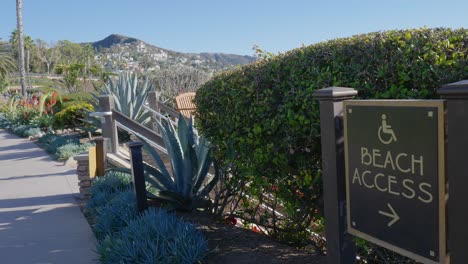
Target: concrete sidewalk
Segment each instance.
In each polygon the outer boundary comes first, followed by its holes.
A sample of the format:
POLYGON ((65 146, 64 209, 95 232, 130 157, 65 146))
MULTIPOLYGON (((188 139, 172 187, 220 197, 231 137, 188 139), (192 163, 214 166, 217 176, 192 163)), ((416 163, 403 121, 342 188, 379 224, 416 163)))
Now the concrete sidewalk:
POLYGON ((0 129, 0 263, 4 264, 57 263, 76 264, 98 263, 95 251, 96 241, 92 232, 77 203, 75 198, 79 197, 76 172, 76 168, 66 166, 61 162, 54 161, 43 151, 36 144, 10 134, 4 130, 0 129))

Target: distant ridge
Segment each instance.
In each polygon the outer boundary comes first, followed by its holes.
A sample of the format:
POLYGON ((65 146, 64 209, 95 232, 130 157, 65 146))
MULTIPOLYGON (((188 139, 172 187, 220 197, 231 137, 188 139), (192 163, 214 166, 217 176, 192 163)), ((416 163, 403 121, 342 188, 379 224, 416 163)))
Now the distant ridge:
POLYGON ((211 53, 207 52, 201 53, 184 53, 161 48, 155 46, 138 39, 118 34, 112 34, 107 37, 99 41, 88 43, 81 43, 81 45, 92 45, 96 52, 96 59, 103 67, 112 70, 129 70, 150 71, 169 68, 175 66, 187 66, 212 71, 217 71, 231 69, 239 65, 244 65, 254 62, 258 59, 252 56, 220 53, 211 53))
POLYGON ((112 34, 102 40, 92 43, 92 45, 95 49, 100 50, 103 48, 109 48, 113 45, 118 44, 128 44, 140 41, 138 39, 121 35, 117 34, 112 34))

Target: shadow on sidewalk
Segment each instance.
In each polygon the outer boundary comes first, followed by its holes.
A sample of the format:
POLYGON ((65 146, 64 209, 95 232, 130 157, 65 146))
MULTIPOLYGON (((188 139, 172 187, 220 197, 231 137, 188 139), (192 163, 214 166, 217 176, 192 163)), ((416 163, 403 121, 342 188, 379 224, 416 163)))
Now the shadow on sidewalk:
POLYGON ((61 199, 66 202, 71 199, 65 195, 57 195, 59 196, 40 197, 36 197, 24 199, 15 199, 9 200, 12 204, 16 202, 16 206, 35 206, 35 208, 21 209, 6 205, 7 201, 0 201, 1 205, 9 207, 11 210, 0 209, 0 254, 2 257, 1 263, 65 263, 69 264, 74 263, 95 263, 96 256, 94 252, 95 248, 95 239, 85 219, 82 217, 81 212, 77 205, 68 203, 61 203, 61 199))
POLYGON ((1 209, 10 208, 23 207, 38 206, 58 204, 72 203, 76 204, 76 199, 81 195, 77 194, 61 194, 59 195, 55 195, 40 197, 32 197, 22 198, 6 199, 0 200, 0 212, 4 210, 1 209))
POLYGON ((5 146, 0 147, 0 153, 6 151, 8 151, 20 149, 32 149, 33 147, 37 148, 38 146, 35 144, 31 142, 23 142, 18 144, 5 146))
POLYGON ((70 169, 70 170, 63 172, 56 173, 42 174, 27 175, 21 176, 14 176, 6 178, 0 178, 0 181, 11 180, 19 180, 24 179, 39 178, 53 176, 59 176, 76 175, 76 170, 74 169, 70 169))

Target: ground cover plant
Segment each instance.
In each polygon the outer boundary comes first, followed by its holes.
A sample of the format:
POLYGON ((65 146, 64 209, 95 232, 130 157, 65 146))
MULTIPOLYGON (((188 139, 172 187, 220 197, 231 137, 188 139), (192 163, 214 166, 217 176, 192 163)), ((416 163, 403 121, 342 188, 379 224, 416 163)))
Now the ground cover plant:
POLYGON ((94 219, 93 229, 98 240, 97 252, 102 263, 196 263, 202 261, 207 251, 207 242, 200 231, 191 224, 184 222, 175 216, 162 209, 151 208, 140 215, 137 211, 135 197, 131 188, 130 175, 118 170, 109 170, 104 177, 97 178, 90 190, 91 196, 86 209, 86 214, 94 219))
MULTIPOLYGON (((227 203, 220 199, 218 212, 232 215, 263 226, 272 235, 299 246, 310 243, 320 247, 320 241, 313 241, 314 233, 320 234, 323 230, 321 211, 323 203, 321 184, 320 130, 318 104, 312 96, 314 90, 332 86, 343 86, 358 89, 360 98, 389 99, 417 98, 422 99, 437 98, 436 89, 442 85, 468 78, 467 29, 421 29, 381 32, 367 34, 329 41, 293 50, 285 54, 273 55, 259 51, 261 61, 235 70, 217 75, 199 89, 195 98, 198 109, 196 117, 198 127, 213 145, 213 156, 230 177, 225 177, 226 183, 220 194, 226 197, 239 197, 227 203)), ((361 247, 364 256, 373 250, 361 247)))

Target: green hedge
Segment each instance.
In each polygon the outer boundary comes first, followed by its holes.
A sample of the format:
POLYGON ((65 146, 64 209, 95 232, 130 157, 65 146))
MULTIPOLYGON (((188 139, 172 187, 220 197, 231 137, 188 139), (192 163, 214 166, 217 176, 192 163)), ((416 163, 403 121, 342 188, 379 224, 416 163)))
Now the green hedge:
POLYGON ((468 77, 468 29, 425 29, 379 32, 333 40, 297 49, 276 56, 264 55, 264 59, 256 63, 216 76, 199 89, 195 100, 198 108, 196 116, 199 128, 216 148, 214 155, 226 165, 236 158, 234 165, 239 172, 233 178, 247 180, 249 184, 245 191, 253 197, 260 197, 263 192, 273 193, 285 205, 282 211, 287 213, 288 228, 295 227, 296 235, 313 221, 315 208, 320 207, 322 193, 320 179, 321 170, 320 157, 320 131, 318 106, 312 95, 313 90, 333 86, 353 87, 358 90, 360 98, 437 98, 436 91, 441 85, 461 80, 468 77), (304 225, 298 226, 297 221, 305 221, 304 225), (233 156, 225 154, 233 151, 237 155, 233 156))

